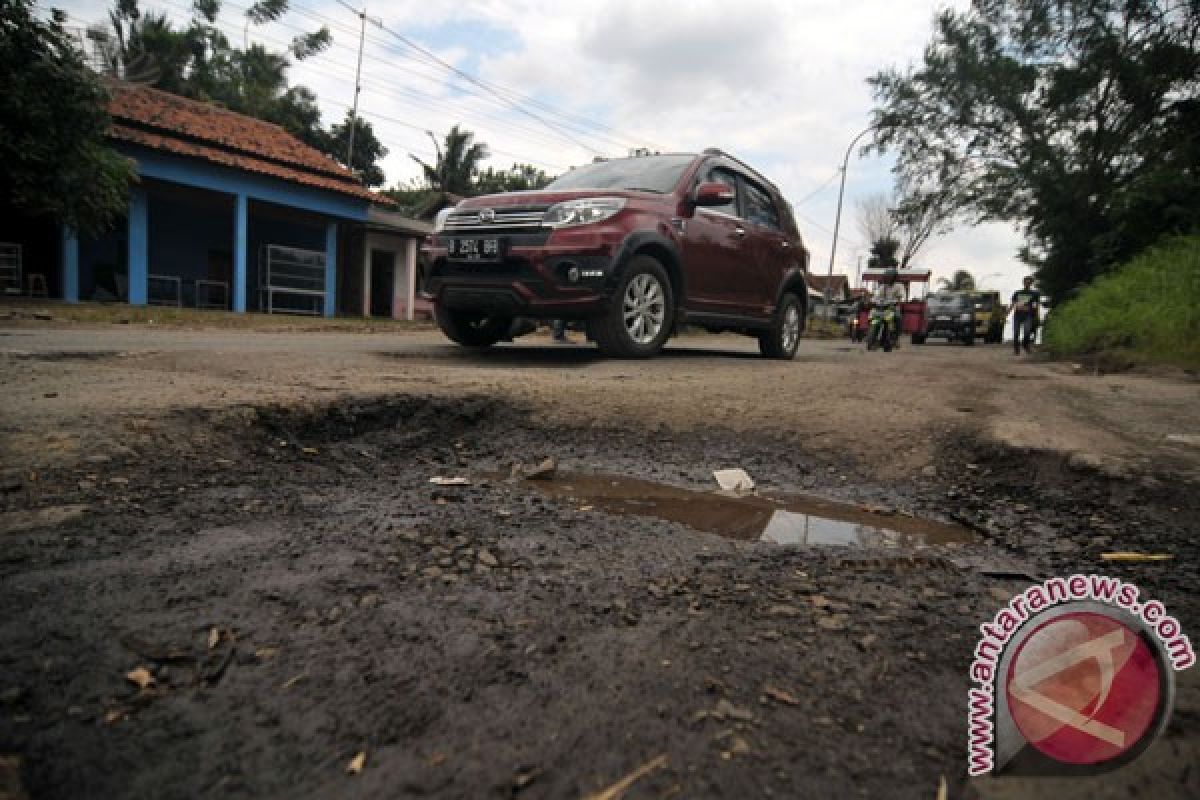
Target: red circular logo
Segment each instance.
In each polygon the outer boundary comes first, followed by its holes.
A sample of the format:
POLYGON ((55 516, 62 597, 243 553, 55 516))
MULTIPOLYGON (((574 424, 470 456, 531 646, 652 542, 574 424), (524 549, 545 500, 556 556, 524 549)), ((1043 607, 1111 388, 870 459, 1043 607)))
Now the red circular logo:
POLYGON ((1046 756, 1065 764, 1095 765, 1116 758, 1136 747, 1151 731, 1160 703, 1160 666, 1151 649, 1135 631, 1113 617, 1094 612, 1077 612, 1061 615, 1040 625, 1021 644, 1009 666, 1005 688, 1012 720, 1027 741, 1046 756))

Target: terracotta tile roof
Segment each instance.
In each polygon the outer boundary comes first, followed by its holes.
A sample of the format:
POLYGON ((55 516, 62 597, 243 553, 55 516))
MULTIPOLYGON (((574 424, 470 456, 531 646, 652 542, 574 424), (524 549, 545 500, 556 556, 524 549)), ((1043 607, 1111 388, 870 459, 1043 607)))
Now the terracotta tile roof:
POLYGON ((307 145, 277 125, 215 106, 147 87, 114 82, 108 84, 110 99, 108 108, 112 121, 109 135, 112 139, 264 175, 315 188, 336 192, 372 202, 390 202, 362 186, 353 174, 327 156, 307 145))

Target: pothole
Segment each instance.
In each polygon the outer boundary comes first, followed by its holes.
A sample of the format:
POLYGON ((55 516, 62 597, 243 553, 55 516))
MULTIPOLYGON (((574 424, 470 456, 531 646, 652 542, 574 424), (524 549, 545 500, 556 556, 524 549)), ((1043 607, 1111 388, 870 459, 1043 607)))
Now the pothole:
POLYGON ((786 545, 837 545, 863 547, 908 547, 976 542, 975 534, 960 526, 894 513, 881 513, 864 507, 805 496, 769 496, 695 491, 623 476, 559 472, 552 480, 524 480, 520 485, 585 509, 599 509, 609 513, 662 519, 737 540, 769 542, 786 545))

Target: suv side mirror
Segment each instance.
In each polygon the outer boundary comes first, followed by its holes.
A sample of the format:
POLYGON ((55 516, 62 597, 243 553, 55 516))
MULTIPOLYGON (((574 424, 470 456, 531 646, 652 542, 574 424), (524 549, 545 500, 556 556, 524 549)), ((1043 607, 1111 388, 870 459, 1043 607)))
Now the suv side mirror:
POLYGON ((730 204, 736 199, 733 188, 722 182, 706 182, 698 185, 693 196, 693 202, 697 207, 714 206, 722 206, 730 204))

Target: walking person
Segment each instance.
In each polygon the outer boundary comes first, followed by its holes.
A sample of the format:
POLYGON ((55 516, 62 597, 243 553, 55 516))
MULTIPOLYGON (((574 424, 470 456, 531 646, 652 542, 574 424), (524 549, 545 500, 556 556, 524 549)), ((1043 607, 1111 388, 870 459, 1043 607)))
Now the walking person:
POLYGON ((1040 293, 1033 286, 1033 276, 1026 276, 1023 281, 1023 287, 1012 294, 1011 307, 1013 318, 1013 346, 1015 355, 1020 355, 1022 347, 1025 353, 1031 352, 1031 343, 1035 335, 1038 324, 1038 315, 1041 299, 1040 293))

